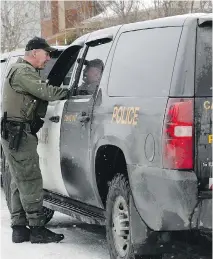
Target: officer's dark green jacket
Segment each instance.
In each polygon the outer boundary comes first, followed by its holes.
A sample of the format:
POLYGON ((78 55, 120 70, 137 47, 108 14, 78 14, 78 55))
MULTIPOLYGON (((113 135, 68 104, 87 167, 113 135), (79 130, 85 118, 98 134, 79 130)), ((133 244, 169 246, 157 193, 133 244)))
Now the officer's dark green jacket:
POLYGON ((40 76, 38 70, 34 68, 31 64, 19 57, 17 63, 13 64, 9 71, 8 71, 4 85, 2 103, 2 112, 6 111, 8 118, 13 120, 30 121, 34 119, 35 115, 40 117, 44 117, 46 112, 48 101, 53 101, 61 99, 66 98, 68 90, 63 88, 50 85, 46 82, 42 81, 40 76))

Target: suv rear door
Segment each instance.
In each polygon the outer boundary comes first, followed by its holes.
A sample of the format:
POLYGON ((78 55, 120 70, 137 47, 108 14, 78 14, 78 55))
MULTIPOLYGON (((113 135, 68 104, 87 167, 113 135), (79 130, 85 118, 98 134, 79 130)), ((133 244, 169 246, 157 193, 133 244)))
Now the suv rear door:
POLYGON ((197 30, 196 55, 195 82, 195 171, 197 175, 199 183, 199 188, 202 192, 211 188, 212 175, 212 144, 213 140, 212 129, 212 111, 213 107, 212 96, 212 21, 204 21, 198 25, 197 30))

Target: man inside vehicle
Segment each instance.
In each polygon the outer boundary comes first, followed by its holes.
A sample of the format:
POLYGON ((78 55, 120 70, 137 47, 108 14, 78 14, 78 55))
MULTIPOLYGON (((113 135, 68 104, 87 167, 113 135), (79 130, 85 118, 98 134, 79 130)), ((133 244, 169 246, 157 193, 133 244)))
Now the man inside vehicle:
POLYGON ((99 59, 93 59, 95 60, 87 61, 86 62, 86 66, 83 72, 83 83, 79 86, 78 90, 78 94, 81 95, 92 95, 95 91, 100 82, 102 75, 104 67, 104 66, 103 62, 99 59))

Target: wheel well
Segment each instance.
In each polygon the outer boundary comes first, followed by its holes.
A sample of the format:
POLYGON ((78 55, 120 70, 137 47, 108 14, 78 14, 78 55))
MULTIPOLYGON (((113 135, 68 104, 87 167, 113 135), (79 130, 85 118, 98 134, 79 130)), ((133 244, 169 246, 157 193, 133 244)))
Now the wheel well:
POLYGON ((124 155, 121 149, 115 146, 111 145, 104 145, 99 148, 96 155, 95 165, 96 179, 99 193, 102 200, 103 205, 105 206, 106 204, 106 200, 108 192, 109 184, 112 180, 114 176, 118 173, 125 175, 128 179, 128 176, 126 162, 124 155))

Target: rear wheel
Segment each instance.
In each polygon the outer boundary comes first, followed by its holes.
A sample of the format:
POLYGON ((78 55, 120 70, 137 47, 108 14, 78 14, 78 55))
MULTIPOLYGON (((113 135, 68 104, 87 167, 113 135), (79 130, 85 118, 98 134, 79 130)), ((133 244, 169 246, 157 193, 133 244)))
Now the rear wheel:
MULTIPOLYGON (((2 151, 1 158, 1 170, 2 176, 1 174, 2 180, 2 184, 5 196, 6 202, 7 202, 7 206, 10 212, 11 212, 11 191, 10 186, 11 180, 11 176, 9 168, 9 166, 3 153, 2 151)), ((50 209, 43 206, 43 212, 45 215, 45 224, 47 224, 52 218, 54 214, 54 211, 50 209)))
MULTIPOLYGON (((106 229, 108 246, 110 254, 110 259, 135 259, 135 257, 131 240, 131 226, 129 206, 130 194, 130 189, 128 180, 122 175, 118 173, 113 179, 110 185, 106 205, 106 229)), ((162 259, 161 255, 152 255, 148 256, 141 256, 136 258, 146 259, 162 259)))

